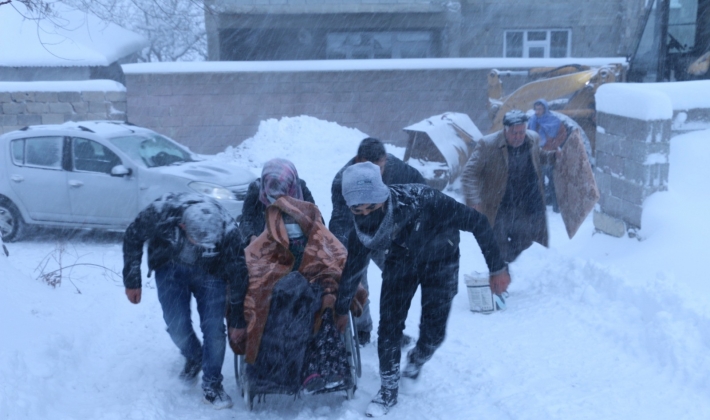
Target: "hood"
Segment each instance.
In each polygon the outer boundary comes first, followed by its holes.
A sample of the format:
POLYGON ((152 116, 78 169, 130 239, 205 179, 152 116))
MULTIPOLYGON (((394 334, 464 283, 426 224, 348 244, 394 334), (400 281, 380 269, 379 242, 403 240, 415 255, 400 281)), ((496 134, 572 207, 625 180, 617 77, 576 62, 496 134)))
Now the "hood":
POLYGON ((243 185, 247 185, 257 178, 256 176, 248 170, 232 165, 214 161, 199 161, 195 162, 189 162, 177 165, 155 167, 148 170, 154 171, 169 175, 173 175, 192 180, 213 183, 225 187, 230 187, 243 185))

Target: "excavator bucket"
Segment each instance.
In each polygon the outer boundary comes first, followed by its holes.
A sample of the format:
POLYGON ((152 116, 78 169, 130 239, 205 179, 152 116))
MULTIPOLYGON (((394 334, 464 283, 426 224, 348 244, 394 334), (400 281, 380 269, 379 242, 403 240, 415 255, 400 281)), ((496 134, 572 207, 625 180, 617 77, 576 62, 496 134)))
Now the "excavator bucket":
POLYGON ((404 161, 420 171, 431 187, 442 190, 459 176, 474 147, 476 141, 480 140, 483 135, 467 114, 449 112, 444 114, 434 116, 404 128, 409 137, 404 156, 404 161))

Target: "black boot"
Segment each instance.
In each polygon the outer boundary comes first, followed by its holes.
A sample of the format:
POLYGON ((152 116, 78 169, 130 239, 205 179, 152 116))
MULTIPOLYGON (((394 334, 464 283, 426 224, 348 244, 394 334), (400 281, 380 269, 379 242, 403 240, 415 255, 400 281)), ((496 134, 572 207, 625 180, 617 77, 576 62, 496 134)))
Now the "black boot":
POLYGON ((380 417, 386 415, 389 411, 390 408, 397 404, 398 388, 390 389, 382 387, 380 390, 370 403, 367 408, 365 413, 367 417, 380 417))

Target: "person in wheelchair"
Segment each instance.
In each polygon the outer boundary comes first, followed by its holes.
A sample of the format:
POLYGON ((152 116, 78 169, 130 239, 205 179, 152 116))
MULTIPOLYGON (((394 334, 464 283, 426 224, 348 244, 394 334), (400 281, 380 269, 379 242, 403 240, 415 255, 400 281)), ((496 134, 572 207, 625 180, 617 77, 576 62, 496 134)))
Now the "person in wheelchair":
POLYGON ((278 393, 293 394, 303 391, 313 393, 330 389, 342 389, 348 379, 348 361, 343 342, 337 329, 334 308, 337 299, 339 283, 347 256, 345 248, 325 226, 319 210, 314 204, 302 200, 299 181, 292 163, 284 159, 276 159, 267 163, 271 176, 262 177, 261 194, 271 203, 265 210, 265 229, 244 249, 249 278, 243 293, 233 294, 238 300, 230 302, 230 316, 238 318, 229 333, 232 349, 238 354, 244 354, 250 390, 252 394, 278 393))

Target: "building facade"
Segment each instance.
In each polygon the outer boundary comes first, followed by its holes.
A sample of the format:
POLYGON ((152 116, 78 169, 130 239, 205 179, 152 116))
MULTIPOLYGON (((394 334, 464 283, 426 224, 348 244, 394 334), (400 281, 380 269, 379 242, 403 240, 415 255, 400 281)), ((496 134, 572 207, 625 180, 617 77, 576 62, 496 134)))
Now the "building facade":
POLYGON ((598 0, 591 2, 564 0, 472 0, 450 1, 400 0, 205 0, 207 7, 206 22, 210 60, 231 61, 254 60, 293 60, 464 57, 517 57, 544 58, 626 56, 631 53, 646 0, 598 0))

